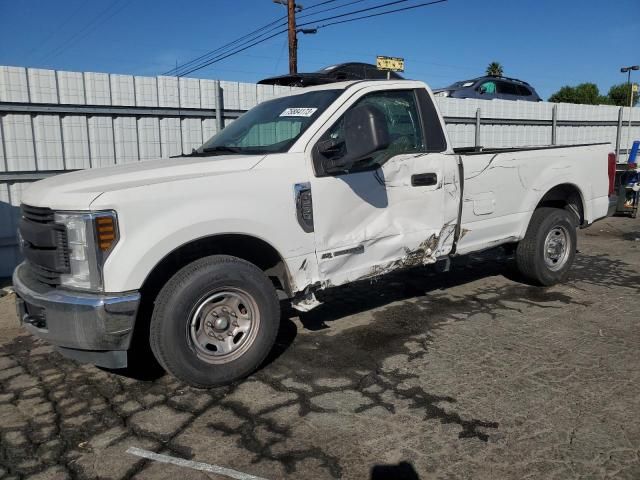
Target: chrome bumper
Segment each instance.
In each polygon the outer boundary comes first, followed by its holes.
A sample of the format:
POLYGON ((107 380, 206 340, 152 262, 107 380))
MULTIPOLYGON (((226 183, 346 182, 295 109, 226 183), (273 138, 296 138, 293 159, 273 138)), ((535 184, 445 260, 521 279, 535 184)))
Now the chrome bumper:
POLYGON ((140 299, 139 292, 131 292, 116 294, 103 294, 75 292, 58 288, 53 288, 38 282, 30 276, 27 268, 22 263, 16 269, 13 275, 13 283, 16 294, 16 305, 20 321, 29 332, 55 346, 65 355, 78 360, 112 368, 120 368, 126 366, 126 352, 130 344, 140 299))

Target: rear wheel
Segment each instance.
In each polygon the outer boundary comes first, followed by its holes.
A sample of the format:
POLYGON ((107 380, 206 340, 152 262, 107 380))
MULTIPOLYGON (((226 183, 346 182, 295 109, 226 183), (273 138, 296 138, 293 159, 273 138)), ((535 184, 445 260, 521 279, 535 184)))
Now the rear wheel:
POLYGON ((187 265, 172 277, 159 293, 151 320, 150 341, 153 352, 160 364, 169 372, 181 380, 193 386, 204 388, 230 383, 252 373, 263 361, 273 346, 279 325, 279 304, 274 287, 262 271, 252 264, 235 257, 218 255, 204 258, 187 265))
POLYGON ((574 217, 567 211, 562 209, 542 207, 535 210, 530 222, 525 237, 518 245, 516 251, 516 259, 519 270, 527 279, 539 285, 548 286, 564 281, 574 260, 577 242, 576 228, 574 217))

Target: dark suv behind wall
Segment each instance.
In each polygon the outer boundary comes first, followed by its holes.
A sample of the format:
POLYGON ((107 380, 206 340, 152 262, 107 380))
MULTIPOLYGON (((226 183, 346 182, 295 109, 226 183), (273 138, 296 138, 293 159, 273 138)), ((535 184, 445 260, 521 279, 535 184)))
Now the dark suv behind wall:
POLYGON ((527 83, 523 81, 506 77, 484 76, 474 79, 457 82, 445 88, 434 90, 434 94, 439 97, 464 98, 470 98, 490 100, 495 99, 532 101, 537 102, 542 100, 533 88, 527 83))
POLYGON ((263 79, 257 82, 259 84, 266 84, 286 86, 305 87, 343 81, 353 80, 376 79, 386 79, 388 74, 391 79, 400 79, 404 78, 395 72, 389 72, 378 70, 375 65, 357 62, 350 62, 326 67, 316 72, 291 74, 263 79))

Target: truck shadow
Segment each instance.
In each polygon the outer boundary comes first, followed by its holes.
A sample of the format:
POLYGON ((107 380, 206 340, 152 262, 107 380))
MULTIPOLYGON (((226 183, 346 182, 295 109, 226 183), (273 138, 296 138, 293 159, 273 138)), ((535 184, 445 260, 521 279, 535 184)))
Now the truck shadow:
MULTIPOLYGON (((501 249, 495 249, 484 253, 460 258, 453 261, 449 272, 442 272, 433 266, 416 267, 392 273, 378 279, 366 280, 325 290, 317 294, 318 299, 324 304, 311 311, 300 315, 300 321, 306 329, 314 331, 328 328, 327 322, 331 322, 347 316, 378 308, 400 301, 423 297, 431 292, 444 290, 492 276, 502 276, 517 282, 523 281, 516 270, 511 257, 501 249)), ((297 315, 294 311, 290 310, 292 315, 297 315)))
MULTIPOLYGON (((506 305, 509 301, 548 309, 550 304, 566 305, 581 303, 556 287, 531 286, 518 272, 513 256, 499 248, 455 259, 449 272, 440 272, 433 266, 417 267, 393 273, 377 280, 366 280, 325 290, 316 294, 322 304, 310 312, 302 313, 295 311, 288 302, 282 302, 281 326, 274 348, 260 368, 265 368, 285 353, 294 342, 299 332, 296 323, 311 332, 326 330, 340 325, 341 320, 351 316, 388 307, 397 302, 412 301, 425 313, 420 316, 437 317, 446 314, 464 317, 476 313, 483 313, 494 316, 496 312, 512 309, 506 305), (467 285, 492 277, 497 277, 491 285, 471 288, 463 295, 452 299, 447 292, 453 288, 467 285)), ((640 276, 630 264, 606 255, 577 254, 567 284, 580 289, 579 285, 586 285, 609 289, 624 288, 640 291, 640 276)), ((420 322, 415 322, 417 329, 426 327, 420 322)))
MULTIPOLYGON (((507 295, 506 287, 512 291, 511 295, 543 302, 558 296, 551 288, 533 286, 518 272, 513 256, 500 249, 492 250, 455 259, 449 272, 439 272, 433 267, 418 267, 393 273, 379 280, 357 282, 321 292, 316 296, 324 304, 309 312, 299 314, 289 308, 289 318, 299 315, 300 320, 305 329, 314 331, 328 328, 327 324, 345 317, 381 307, 400 301, 425 297, 434 292, 444 292, 449 289, 490 277, 498 277, 509 282, 502 290, 502 295, 507 295)), ((589 285, 607 288, 625 287, 640 290, 640 276, 631 265, 607 255, 588 255, 578 253, 568 279, 569 284, 585 283, 589 285)))
POLYGON ((639 230, 635 232, 627 232, 622 235, 622 239, 633 242, 640 242, 640 230, 639 230))
POLYGON ((420 480, 420 477, 411 463, 403 461, 395 465, 375 465, 371 470, 370 480, 420 480))

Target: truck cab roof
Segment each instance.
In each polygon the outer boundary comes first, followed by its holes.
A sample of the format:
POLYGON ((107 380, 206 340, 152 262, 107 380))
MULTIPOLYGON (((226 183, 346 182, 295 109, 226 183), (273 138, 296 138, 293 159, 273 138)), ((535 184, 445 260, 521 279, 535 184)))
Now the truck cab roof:
MULTIPOLYGON (((380 79, 386 78, 387 72, 382 70, 378 70, 376 65, 359 62, 349 62, 347 63, 331 65, 314 72, 307 72, 282 75, 259 80, 258 84, 268 84, 286 86, 306 87, 349 80, 380 79)), ((402 78, 397 72, 390 72, 390 77, 394 79, 400 79, 402 78)))
POLYGON ((357 80, 338 82, 307 87, 294 90, 290 93, 293 94, 304 93, 312 91, 331 90, 345 90, 355 86, 361 88, 365 88, 371 86, 398 86, 402 88, 424 88, 428 86, 423 82, 415 80, 393 79, 388 80, 386 79, 379 80, 375 79, 370 79, 366 80, 357 80))

